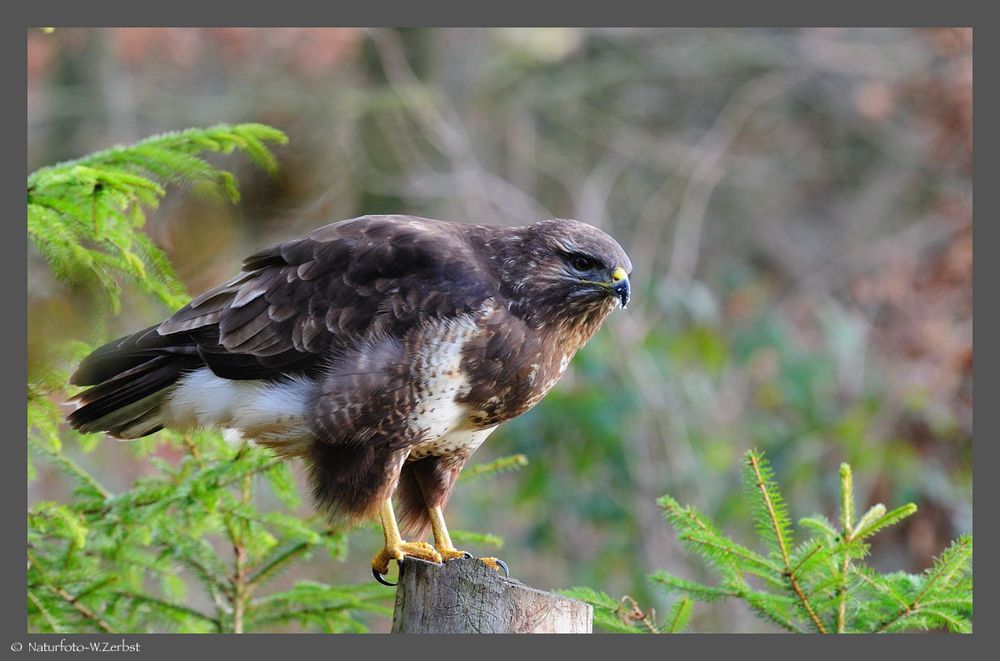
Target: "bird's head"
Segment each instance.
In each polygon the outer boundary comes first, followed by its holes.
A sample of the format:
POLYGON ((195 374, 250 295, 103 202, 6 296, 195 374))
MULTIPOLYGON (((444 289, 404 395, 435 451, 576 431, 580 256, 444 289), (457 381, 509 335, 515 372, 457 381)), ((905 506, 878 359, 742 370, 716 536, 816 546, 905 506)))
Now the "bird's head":
POLYGON ((503 276, 515 293, 520 312, 528 318, 593 318, 596 314, 602 318, 616 306, 627 307, 631 294, 629 276, 632 270, 631 261, 617 241, 597 228, 579 221, 563 219, 543 221, 527 227, 519 242, 509 253, 503 276))

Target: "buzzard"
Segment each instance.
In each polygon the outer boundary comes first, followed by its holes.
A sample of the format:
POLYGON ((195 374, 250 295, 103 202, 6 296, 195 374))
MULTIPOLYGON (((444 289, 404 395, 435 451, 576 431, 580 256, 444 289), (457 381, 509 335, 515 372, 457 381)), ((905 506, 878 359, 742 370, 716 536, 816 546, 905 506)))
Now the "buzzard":
MULTIPOLYGON (((104 432, 121 439, 135 439, 166 428, 212 427, 234 431, 287 457, 303 458, 319 508, 346 522, 380 517, 386 544, 372 562, 373 575, 382 582, 390 560, 412 556, 436 562, 469 555, 453 547, 442 513, 464 463, 498 425, 531 409, 555 385, 575 353, 591 338, 614 308, 629 303, 631 262, 621 246, 604 232, 576 220, 554 219, 519 227, 461 224, 402 215, 363 217, 337 222, 245 258, 241 274, 197 297, 162 323, 111 342, 86 357, 71 378, 72 384, 90 387, 75 396, 69 423, 82 432, 104 432), (431 527, 435 544, 403 540, 393 507, 393 495, 399 501, 402 530, 419 539, 431 527)), ((481 559, 497 570, 496 558, 481 559)))

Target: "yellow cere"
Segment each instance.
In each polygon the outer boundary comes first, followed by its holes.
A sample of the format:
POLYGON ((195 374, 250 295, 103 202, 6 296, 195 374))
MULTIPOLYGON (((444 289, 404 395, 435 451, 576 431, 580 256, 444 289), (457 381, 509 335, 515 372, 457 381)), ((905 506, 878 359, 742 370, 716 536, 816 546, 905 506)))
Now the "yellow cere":
POLYGON ((623 268, 619 266, 620 267, 616 267, 612 274, 612 282, 616 284, 621 281, 627 279, 627 274, 623 268))

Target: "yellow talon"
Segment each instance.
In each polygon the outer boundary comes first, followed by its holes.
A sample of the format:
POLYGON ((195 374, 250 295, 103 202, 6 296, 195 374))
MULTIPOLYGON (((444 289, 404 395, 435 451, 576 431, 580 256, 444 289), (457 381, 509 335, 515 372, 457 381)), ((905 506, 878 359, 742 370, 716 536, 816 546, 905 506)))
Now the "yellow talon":
POLYGON ((384 548, 372 559, 372 568, 382 575, 388 574, 388 565, 390 560, 396 560, 401 563, 405 557, 409 556, 436 563, 442 563, 442 556, 431 545, 424 542, 409 542, 401 541, 396 544, 384 548))
POLYGON ((407 556, 413 557, 437 563, 442 563, 442 557, 431 545, 424 542, 407 542, 402 540, 395 517, 391 500, 387 500, 383 506, 380 514, 385 540, 384 548, 372 559, 372 568, 374 577, 380 582, 387 585, 395 585, 380 578, 388 573, 388 565, 390 560, 395 560, 401 563, 407 556))
MULTIPOLYGON (((431 523, 437 551, 445 561, 460 558, 473 558, 471 554, 455 549, 449 535, 440 505, 429 508, 429 516, 431 523)), ((509 576, 509 570, 503 561, 492 557, 479 558, 479 560, 498 573, 502 568, 506 576, 509 576)))
POLYGON ((506 566, 506 564, 502 561, 494 557, 483 557, 478 559, 499 574, 502 568, 506 575, 509 575, 509 571, 506 566))
POLYGON ((440 555, 444 561, 462 558, 469 558, 473 557, 469 553, 452 548, 445 548, 439 547, 435 549, 440 555))
MULTIPOLYGON (((461 558, 473 558, 471 554, 459 550, 454 547, 449 535, 440 506, 429 507, 429 516, 432 526, 435 542, 434 547, 425 542, 409 542, 402 540, 395 517, 391 500, 386 500, 382 507, 380 514, 385 540, 384 548, 372 559, 371 565, 374 578, 384 585, 395 586, 383 578, 389 572, 389 561, 394 560, 400 563, 408 556, 436 563, 461 558)), ((502 569, 505 575, 509 577, 509 569, 504 561, 491 557, 479 558, 479 560, 498 573, 502 569)))

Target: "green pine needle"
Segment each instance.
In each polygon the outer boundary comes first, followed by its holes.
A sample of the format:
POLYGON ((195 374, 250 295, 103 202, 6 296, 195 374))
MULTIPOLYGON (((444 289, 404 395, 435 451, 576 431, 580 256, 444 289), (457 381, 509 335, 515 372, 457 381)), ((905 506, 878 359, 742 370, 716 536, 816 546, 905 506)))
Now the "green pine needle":
POLYGON ((515 455, 504 456, 484 464, 476 464, 465 468, 459 475, 459 482, 467 482, 478 478, 494 476, 503 473, 516 471, 528 465, 528 460, 526 456, 522 454, 513 454, 515 455))
POLYGON ((683 631, 689 622, 693 611, 693 601, 687 597, 682 597, 675 602, 668 613, 666 618, 665 625, 663 630, 667 633, 679 633, 683 631))

